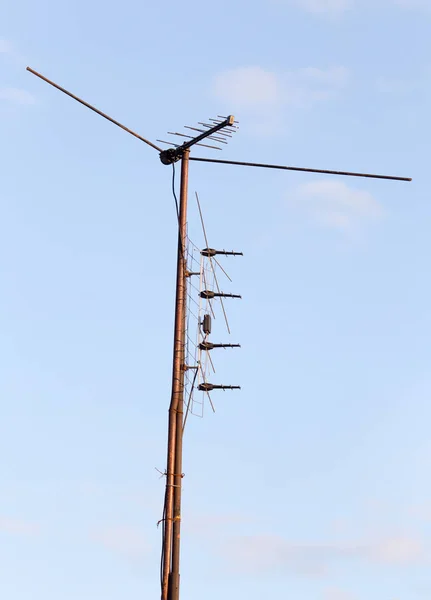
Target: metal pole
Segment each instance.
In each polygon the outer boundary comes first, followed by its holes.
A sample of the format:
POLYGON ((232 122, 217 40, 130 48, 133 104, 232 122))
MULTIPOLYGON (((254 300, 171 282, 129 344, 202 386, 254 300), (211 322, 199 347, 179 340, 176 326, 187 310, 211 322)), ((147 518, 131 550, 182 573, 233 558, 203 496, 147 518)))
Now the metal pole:
POLYGON ((189 150, 186 149, 182 157, 181 166, 181 185, 180 190, 177 270, 175 320, 173 359, 172 391, 169 412, 169 419, 165 510, 164 519, 165 533, 163 547, 164 555, 162 577, 162 600, 179 600, 180 531, 181 517, 182 452, 183 406, 185 354, 187 284, 186 273, 186 249, 185 242, 186 238, 189 150))
POLYGON ((185 363, 186 321, 187 286, 186 273, 187 268, 185 240, 186 236, 188 180, 189 152, 188 148, 183 154, 181 166, 180 209, 181 237, 179 241, 181 245, 182 265, 182 276, 183 296, 181 320, 181 328, 182 338, 179 347, 179 374, 177 390, 177 408, 175 454, 174 495, 173 528, 172 553, 172 587, 171 600, 179 600, 180 572, 181 497, 182 489, 182 457, 183 449, 182 445, 183 433, 183 407, 185 363))

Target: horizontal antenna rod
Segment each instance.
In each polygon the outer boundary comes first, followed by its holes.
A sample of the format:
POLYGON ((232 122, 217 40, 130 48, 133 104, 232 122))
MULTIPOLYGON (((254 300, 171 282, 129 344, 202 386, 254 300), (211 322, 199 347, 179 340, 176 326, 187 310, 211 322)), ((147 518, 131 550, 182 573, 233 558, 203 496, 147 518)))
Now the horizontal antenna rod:
POLYGON ((207 351, 218 348, 234 348, 241 347, 240 344, 233 344, 225 343, 227 344, 219 343, 213 343, 204 341, 199 344, 199 349, 206 351, 207 351))
POLYGON ((119 127, 143 142, 152 147, 160 152, 163 150, 157 146, 150 141, 131 130, 101 111, 78 97, 47 78, 29 67, 27 67, 27 71, 38 77, 75 100, 101 116, 119 127))
MULTIPOLYGON (((182 133, 176 132, 166 132, 170 135, 174 135, 190 139, 194 139, 194 137, 182 133)), ((209 135, 207 139, 218 141, 218 142, 226 144, 228 143, 226 140, 219 138, 214 137, 209 135)))
POLYGON ((209 290, 204 290, 199 293, 199 296, 205 299, 211 299, 219 297, 222 298, 222 297, 237 298, 242 299, 241 295, 234 294, 221 292, 216 292, 209 290))
POLYGON ((240 386, 230 385, 223 385, 207 383, 200 383, 198 387, 199 392, 200 391, 205 391, 207 392, 212 391, 216 389, 220 389, 224 390, 228 389, 230 390, 237 389, 241 389, 241 387, 240 386))
POLYGON ((201 251, 201 255, 208 257, 212 257, 216 255, 237 256, 243 256, 242 252, 229 251, 223 250, 217 250, 210 248, 206 248, 201 251))
POLYGON ((403 177, 381 175, 362 173, 338 171, 306 168, 277 165, 257 163, 233 161, 228 160, 191 157, 188 159, 192 161, 226 164, 243 166, 256 167, 275 169, 294 171, 315 173, 357 177, 371 178, 380 179, 412 182, 412 179, 403 177))

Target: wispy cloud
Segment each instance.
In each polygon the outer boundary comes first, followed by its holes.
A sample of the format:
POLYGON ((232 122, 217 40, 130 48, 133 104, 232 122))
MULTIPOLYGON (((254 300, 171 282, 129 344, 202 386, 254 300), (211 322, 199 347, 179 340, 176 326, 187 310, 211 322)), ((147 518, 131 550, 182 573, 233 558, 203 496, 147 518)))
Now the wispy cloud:
MULTIPOLYGON (((371 6, 371 1, 366 2, 357 0, 287 0, 287 3, 292 6, 295 6, 313 15, 324 17, 336 17, 341 15, 354 8, 360 8, 364 6, 371 6)), ((431 11, 431 0, 380 0, 377 4, 395 7, 410 10, 431 11)))
POLYGON ((375 544, 371 545, 367 548, 367 558, 373 562, 382 564, 398 566, 407 566, 421 563, 425 556, 425 548, 420 538, 400 536, 396 536, 381 540, 381 541, 375 544))
POLYGON ((423 504, 419 505, 414 505, 409 508, 409 514, 414 518, 418 520, 422 521, 426 523, 431 523, 431 504, 423 504))
POLYGON ((0 101, 5 101, 17 105, 31 105, 35 103, 35 99, 33 95, 29 92, 23 89, 12 87, 4 87, 0 89, 0 101))
POLYGON ((217 97, 226 102, 232 103, 236 107, 253 108, 257 106, 270 107, 276 105, 280 102, 281 96, 280 84, 278 76, 274 73, 257 66, 248 66, 226 71, 216 76, 214 82, 214 90, 217 97))
POLYGON ((36 535, 40 533, 40 528, 37 524, 17 519, 2 517, 0 517, 0 532, 12 535, 31 536, 36 535))
POLYGON ((279 536, 242 536, 231 540, 223 549, 232 567, 245 572, 252 572, 256 574, 267 574, 275 572, 287 575, 293 573, 309 577, 317 577, 326 575, 333 564, 342 561, 361 561, 388 567, 403 568, 428 562, 429 556, 423 543, 419 538, 404 536, 384 538, 371 541, 356 541, 340 543, 314 544, 298 544, 292 543, 279 536))
POLYGON ((25 63, 24 57, 20 55, 12 43, 8 40, 4 39, 0 39, 0 55, 4 56, 4 61, 11 69, 12 80, 10 81, 13 85, 0 87, 0 104, 19 105, 31 105, 35 103, 35 97, 28 91, 19 87, 15 87, 13 84, 17 79, 15 78, 21 78, 24 72, 23 68, 25 63))
POLYGON ((232 526, 238 526, 255 521, 253 516, 242 513, 233 513, 229 514, 205 514, 191 515, 188 519, 188 526, 191 533, 206 538, 211 538, 218 534, 224 534, 232 528, 232 526))
POLYGON ((345 67, 336 66, 325 69, 310 67, 284 72, 278 72, 265 69, 259 66, 245 66, 219 73, 213 80, 213 92, 217 99, 223 103, 228 111, 239 111, 247 116, 253 116, 255 120, 259 122, 263 132, 272 132, 279 123, 280 116, 283 109, 299 109, 310 108, 319 102, 326 101, 335 96, 346 86, 349 80, 349 72, 345 67))
POLYGON ((308 12, 319 15, 339 15, 352 7, 354 3, 353 0, 292 0, 294 4, 307 11, 308 12))
POLYGON ((107 527, 93 532, 91 536, 93 540, 97 542, 109 550, 131 559, 139 558, 148 553, 150 548, 143 534, 137 529, 129 527, 120 527, 107 527))
POLYGON ((12 54, 13 52, 12 44, 7 40, 3 39, 0 39, 0 54, 12 54))
POLYGON ((431 0, 394 0, 395 4, 403 8, 411 10, 431 10, 431 0))
POLYGON ((24 65, 26 61, 24 57, 20 53, 15 46, 11 41, 6 39, 0 38, 0 54, 7 58, 8 62, 17 66, 21 69, 24 65))
POLYGON ((300 185, 290 195, 289 201, 299 210, 304 212, 321 226, 335 229, 344 233, 352 233, 365 224, 370 222, 374 222, 383 216, 383 209, 373 196, 368 192, 350 187, 344 182, 328 180, 318 180, 300 185))
POLYGON ((358 600, 358 597, 354 594, 336 587, 327 588, 324 592, 324 600, 358 600))

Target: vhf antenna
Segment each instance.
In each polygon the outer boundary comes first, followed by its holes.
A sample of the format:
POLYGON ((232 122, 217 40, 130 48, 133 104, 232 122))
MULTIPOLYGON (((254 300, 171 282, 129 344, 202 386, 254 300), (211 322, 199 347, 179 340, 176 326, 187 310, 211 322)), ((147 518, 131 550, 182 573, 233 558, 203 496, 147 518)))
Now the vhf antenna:
MULTIPOLYGON (((199 123, 199 127, 186 127, 187 131, 196 132, 196 136, 174 132, 174 135, 185 139, 184 143, 162 142, 173 146, 165 150, 127 127, 29 67, 26 68, 29 72, 51 85, 159 152, 159 158, 165 166, 181 161, 180 197, 178 211, 178 239, 174 336, 172 388, 169 410, 165 499, 163 523, 164 529, 162 552, 161 587, 161 600, 179 600, 180 565, 181 504, 183 412, 187 286, 186 245, 185 247, 186 233, 189 162, 191 161, 274 169, 342 176, 359 177, 399 181, 412 181, 404 177, 298 167, 270 164, 194 157, 189 154, 194 145, 199 145, 220 150, 220 146, 201 144, 208 139, 218 144, 225 144, 238 130, 237 123, 232 115, 222 116, 199 123)), ((223 293, 218 290, 213 294, 222 297, 223 293)))

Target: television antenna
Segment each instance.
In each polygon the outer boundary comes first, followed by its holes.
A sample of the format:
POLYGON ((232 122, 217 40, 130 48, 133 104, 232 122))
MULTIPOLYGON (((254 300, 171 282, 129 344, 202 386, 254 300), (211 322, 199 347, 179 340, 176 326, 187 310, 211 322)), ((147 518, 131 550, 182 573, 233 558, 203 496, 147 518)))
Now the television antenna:
MULTIPOLYGON (((176 162, 181 161, 180 197, 177 205, 178 229, 175 318, 173 353, 172 388, 169 410, 165 500, 164 506, 161 578, 161 600, 179 600, 180 578, 181 506, 182 472, 182 447, 184 420, 183 402, 184 396, 187 290, 186 234, 189 166, 190 161, 311 173, 410 182, 411 178, 394 176, 299 167, 271 164, 196 157, 190 155, 190 150, 195 146, 202 146, 213 149, 222 150, 219 145, 201 143, 207 140, 220 144, 226 144, 238 130, 237 122, 232 115, 226 116, 218 116, 205 122, 199 122, 197 127, 186 126, 187 131, 198 134, 193 135, 176 132, 168 132, 185 140, 181 145, 170 141, 156 140, 170 147, 164 150, 154 143, 135 132, 31 68, 27 67, 28 71, 138 139, 157 151, 162 164, 174 166, 176 162)), ((198 388, 205 393, 219 389, 233 389, 238 386, 226 386, 203 381, 198 388)), ((209 300, 215 297, 224 297, 220 290, 202 290, 201 297, 209 300)), ((201 343, 201 350, 208 353, 212 345, 204 339, 201 343)), ((207 247, 205 255, 210 258, 219 252, 207 247)))

